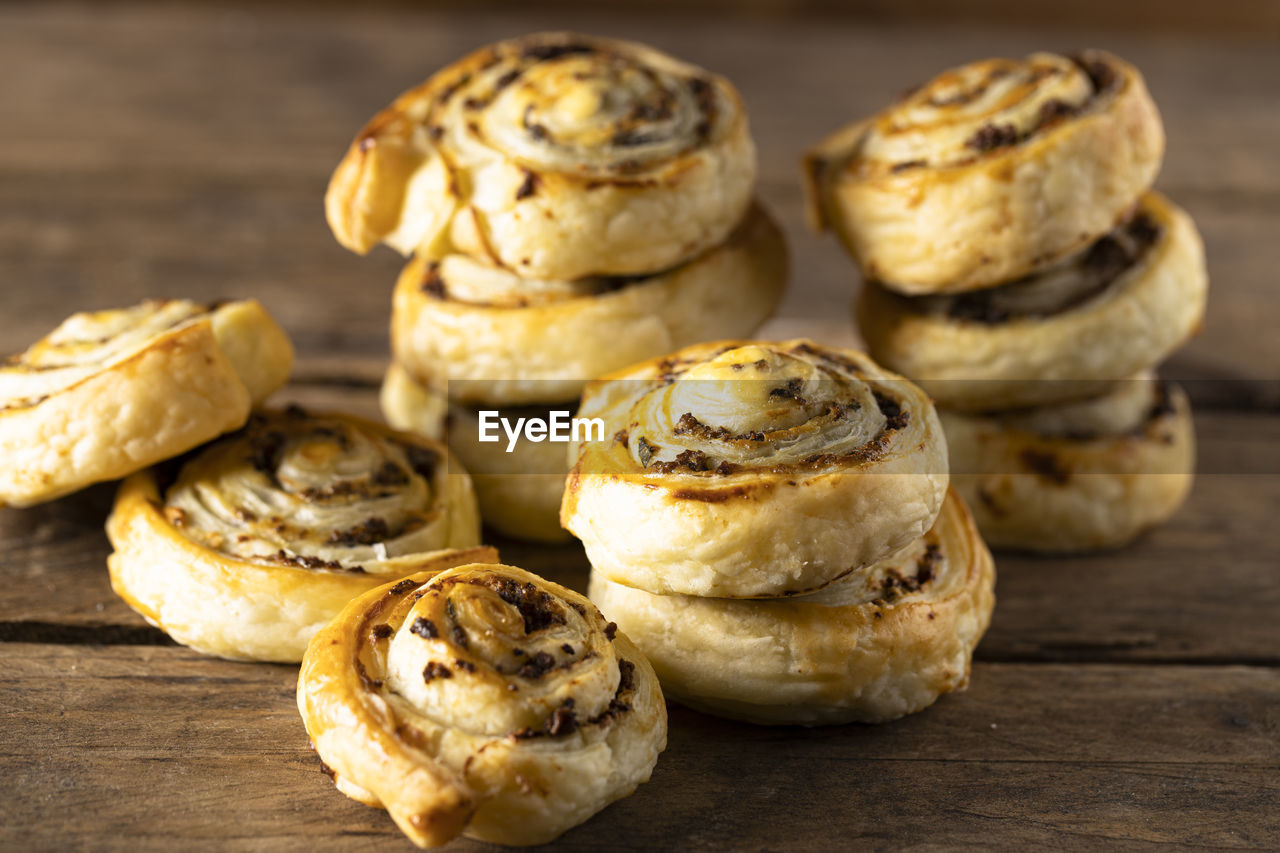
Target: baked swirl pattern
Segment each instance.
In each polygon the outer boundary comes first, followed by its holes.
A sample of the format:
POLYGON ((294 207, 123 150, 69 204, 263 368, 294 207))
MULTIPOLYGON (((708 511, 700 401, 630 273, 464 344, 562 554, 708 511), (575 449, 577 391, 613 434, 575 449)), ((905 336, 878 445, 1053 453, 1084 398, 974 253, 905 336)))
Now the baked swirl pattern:
POLYGON ((1149 192, 1127 219, 1087 248, 1034 275, 993 288, 959 294, 904 297, 871 282, 865 285, 856 314, 863 335, 876 359, 920 383, 940 406, 970 411, 1052 404, 1106 393, 1118 383, 1164 359, 1194 333, 1203 318, 1208 286, 1203 246, 1195 225, 1185 212, 1158 193, 1149 192))
POLYGON ((1041 52, 1021 60, 991 59, 948 70, 872 118, 850 125, 819 144, 805 159, 813 221, 836 232, 859 263, 866 277, 906 294, 972 291, 1011 280, 1048 266, 1108 232, 1154 180, 1163 155, 1164 137, 1161 121, 1138 70, 1114 55, 1090 50, 1070 58, 1041 52))
POLYGON ((918 388, 873 364, 861 353, 822 347, 807 341, 764 343, 726 341, 696 345, 614 374, 587 387, 578 417, 602 417, 608 441, 584 443, 568 480, 561 515, 562 524, 583 542, 594 569, 606 578, 653 592, 734 597, 770 596, 812 590, 869 565, 923 534, 938 512, 947 486, 946 447, 931 403, 918 388))
MULTIPOLYGON (((412 257, 398 279, 393 300, 391 339, 394 362, 381 398, 388 418, 434 429, 441 407, 431 397, 447 397, 459 423, 467 420, 466 407, 546 407, 577 399, 588 380, 697 341, 750 335, 776 309, 786 283, 788 258, 782 231, 751 197, 756 173, 755 152, 739 95, 725 79, 639 44, 568 33, 542 33, 496 43, 453 63, 395 101, 362 130, 332 178, 327 200, 328 219, 340 243, 361 253, 382 241, 412 257)), ((550 541, 565 537, 556 520, 563 479, 538 451, 487 460, 479 486, 486 522, 516 537, 550 541)), ((470 458, 494 456, 455 435, 453 447, 470 458)))
POLYGON ((346 415, 314 415, 292 408, 255 414, 246 428, 181 461, 175 470, 150 470, 132 476, 122 487, 107 528, 115 551, 108 561, 114 589, 142 615, 182 643, 223 657, 298 661, 311 635, 357 593, 413 572, 497 558, 483 549, 453 552, 479 544, 479 519, 469 478, 443 446, 346 415))
POLYGON ((984 534, 993 546, 1048 552, 1074 552, 1123 547, 1152 526, 1168 519, 1183 503, 1191 487, 1195 462, 1195 437, 1189 404, 1182 390, 1147 373, 1119 383, 1108 394, 1082 401, 1016 411, 969 414, 944 411, 940 414, 951 446, 954 488, 969 502, 984 534))
POLYGON ((738 93, 722 78, 638 44, 569 33, 543 33, 505 41, 477 50, 398 98, 360 132, 331 181, 326 203, 330 224, 342 244, 360 253, 383 241, 407 254, 416 251, 436 257, 456 252, 527 278, 566 282, 590 276, 638 274, 670 268, 722 242, 746 213, 755 174, 755 155, 738 93))
POLYGON ((915 168, 953 166, 971 161, 977 154, 1016 144, 1047 125, 1082 109, 1100 87, 1094 84, 1085 67, 1066 58, 1042 52, 1022 60, 994 59, 977 62, 945 72, 923 87, 905 95, 894 108, 877 116, 861 147, 862 167, 868 171, 885 167, 899 172, 915 168))
POLYGON ((994 606, 994 564, 963 502, 950 493, 931 530, 862 573, 844 578, 816 593, 782 599, 746 601, 676 595, 660 596, 609 581, 593 572, 589 595, 636 641, 652 663, 668 694, 695 708, 756 723, 812 725, 851 722, 882 722, 924 709, 944 693, 967 685, 972 652, 986 629, 994 606))
POLYGON ((544 844, 646 782, 666 739, 666 710, 653 671, 638 649, 583 596, 512 566, 468 564, 439 574, 422 574, 370 591, 350 603, 310 644, 299 675, 298 705, 315 748, 342 792, 368 805, 384 807, 413 843, 423 847, 444 844, 459 834, 503 844, 544 844))
POLYGON ((787 253, 781 230, 760 207, 754 206, 725 242, 676 267, 645 275, 592 277, 570 281, 528 279, 458 253, 434 259, 422 255, 410 261, 400 277, 394 295, 391 337, 396 361, 421 384, 461 401, 506 405, 557 402, 577 398, 587 380, 698 341, 752 333, 775 309, 786 282, 787 253))
POLYGON ((0 454, 7 462, 0 476, 0 504, 23 506, 57 497, 96 482, 124 476, 243 425, 251 408, 286 381, 294 358, 289 339, 256 301, 237 301, 208 306, 185 300, 149 300, 131 308, 74 314, 31 348, 0 363, 0 454))

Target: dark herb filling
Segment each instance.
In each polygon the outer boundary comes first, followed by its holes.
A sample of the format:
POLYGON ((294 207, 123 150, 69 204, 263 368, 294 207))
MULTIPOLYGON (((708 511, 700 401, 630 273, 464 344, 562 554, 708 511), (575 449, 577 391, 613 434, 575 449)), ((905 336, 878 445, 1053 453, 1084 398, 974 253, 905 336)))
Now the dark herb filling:
POLYGON ((566 624, 566 615, 554 597, 531 583, 521 583, 513 579, 495 576, 488 579, 487 585, 506 603, 517 609, 523 619, 525 635, 553 626, 566 624))
POLYGON ((575 701, 571 698, 566 698, 562 704, 551 713, 540 729, 525 728, 514 733, 515 739, 528 739, 540 737, 551 737, 570 734, 582 727, 600 725, 610 721, 632 709, 632 705, 622 697, 634 690, 635 684, 634 674, 636 666, 631 662, 624 659, 618 661, 619 673, 619 685, 608 707, 603 712, 581 723, 574 709, 575 701))
MULTIPOLYGON (((989 325, 997 325, 1018 318, 1042 318, 1071 310, 1094 299, 1112 287, 1128 270, 1141 261, 1160 238, 1162 231, 1159 225, 1144 213, 1138 213, 1121 227, 1124 239, 1109 234, 1100 238, 1085 251, 1079 262, 1080 274, 1089 278, 1089 283, 1049 310, 1031 311, 1018 311, 1007 305, 1001 304, 998 298, 1006 289, 1023 287, 1037 280, 1038 274, 995 288, 962 293, 948 298, 946 313, 952 319, 989 325)), ((926 306, 928 302, 911 300, 908 304, 926 306)))

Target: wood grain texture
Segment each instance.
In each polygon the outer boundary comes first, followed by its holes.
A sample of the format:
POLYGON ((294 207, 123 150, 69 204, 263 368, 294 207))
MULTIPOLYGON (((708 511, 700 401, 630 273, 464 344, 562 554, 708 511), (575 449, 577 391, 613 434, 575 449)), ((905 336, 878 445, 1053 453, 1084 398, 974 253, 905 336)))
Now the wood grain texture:
MULTIPOLYGON (((992 627, 977 654, 986 660, 1255 662, 1280 665, 1274 617, 1280 612, 1280 545, 1271 529, 1275 507, 1280 505, 1280 419, 1269 415, 1208 411, 1197 413, 1201 472, 1189 502, 1174 519, 1127 548, 1098 556, 1050 557, 1004 553, 997 555, 999 604, 992 627)), ((100 629, 99 642, 163 642, 163 635, 149 627, 110 591, 104 564, 110 548, 101 527, 113 499, 113 488, 105 484, 48 505, 24 510, 0 510, 0 639, 77 643, 100 629)), ((548 548, 489 536, 505 560, 585 592, 588 564, 578 543, 548 548)), ((294 401, 322 409, 343 409, 379 419, 373 390, 357 386, 291 385, 280 394, 279 402, 294 401)))
MULTIPOLYGON (((1198 0, 1163 0, 1156 15, 1146 3, 1109 0, 1074 0, 1070 3, 1039 3, 1022 0, 898 0, 611 0, 608 7, 614 14, 679 15, 682 20, 712 17, 746 18, 763 26, 792 25, 798 20, 815 19, 837 24, 855 22, 911 26, 964 25, 996 28, 1021 27, 1086 29, 1106 32, 1153 31, 1200 34, 1208 32, 1249 35, 1280 34, 1280 8, 1268 0, 1219 0, 1210 7, 1198 0)), ((527 10, 529 4, 515 0, 429 0, 438 9, 481 8, 498 16, 527 10)), ((594 0, 543 0, 537 8, 580 10, 598 7, 594 0)), ((366 0, 363 6, 420 7, 423 3, 412 0, 366 0)), ((304 6, 299 0, 272 0, 275 6, 304 6)))
MULTIPOLYGON (((1003 843, 1088 849, 1105 842, 1137 848, 1163 843, 1232 847, 1280 844, 1280 814, 1276 814, 1280 673, 1272 669, 988 664, 976 666, 970 691, 946 697, 925 713, 891 724, 805 730, 752 727, 673 708, 670 742, 649 784, 559 840, 559 850, 659 850, 676 839, 685 849, 736 850, 748 838, 761 849, 830 850, 834 838, 843 846, 988 844, 996 830, 1003 843)), ((10 848, 83 845, 119 849, 350 849, 403 849, 407 846, 386 815, 343 798, 319 770, 294 707, 295 668, 211 661, 184 649, 94 649, 0 644, 0 705, 10 710, 0 741, 6 761, 6 819, 0 841, 10 848)), ((461 841, 451 850, 481 849, 485 846, 461 841)))
MULTIPOLYGON (((794 283, 781 313, 761 335, 854 343, 848 312, 857 275, 834 241, 805 230, 796 160, 806 145, 950 65, 984 56, 1101 45, 1142 67, 1163 114, 1171 144, 1158 185, 1194 215, 1207 242, 1213 288, 1204 330, 1164 371, 1191 382, 1200 445, 1199 476, 1190 500, 1173 521, 1120 552, 1075 558, 998 554, 998 606, 967 690, 897 724, 804 730, 754 728, 672 708, 670 745, 647 786, 557 842, 560 850, 777 850, 998 848, 1280 848, 1280 643, 1280 540, 1273 517, 1280 498, 1280 295, 1274 284, 1275 235, 1280 232, 1280 111, 1275 110, 1276 9, 1260 0, 1165 4, 1160 14, 1098 1, 1050 6, 987 0, 949 11, 933 0, 865 0, 837 9, 826 0, 748 0, 745 16, 719 0, 690 15, 684 3, 480 7, 474 4, 244 5, 0 5, 0 281, 0 354, 22 349, 75 309, 127 304, 147 296, 257 296, 281 319, 300 349, 295 381, 276 399, 378 416, 375 390, 386 362, 389 295, 401 261, 385 249, 361 259, 337 247, 324 224, 320 201, 328 175, 354 131, 397 92, 482 42, 556 26, 644 40, 730 76, 746 97, 761 158, 760 194, 781 220, 793 248, 794 283), (963 16, 995 15, 1000 27, 955 24, 963 16)), ((110 592, 102 527, 115 489, 108 483, 42 507, 0 512, 0 849, 223 850, 409 849, 386 815, 346 800, 319 771, 292 701, 296 667, 219 662, 173 645, 110 592)), ((496 540, 506 560, 582 590, 588 566, 579 546, 548 548, 496 540)))
POLYGON ((1134 33, 925 27, 909 29, 882 23, 798 20, 774 27, 749 19, 558 9, 542 12, 332 8, 317 16, 277 7, 265 10, 115 5, 105 6, 0 6, 0 79, 23 82, 6 87, 6 126, 20 131, 0 135, 0 274, 9 285, 0 319, 0 353, 20 350, 75 308, 130 303, 147 296, 259 296, 279 318, 299 345, 303 366, 338 352, 374 357, 385 354, 390 290, 401 261, 387 249, 360 259, 336 246, 325 225, 319 199, 348 139, 395 94, 484 41, 537 29, 565 26, 646 40, 730 76, 746 97, 761 159, 760 195, 779 215, 793 247, 795 280, 775 330, 800 327, 835 344, 851 340, 847 311, 858 276, 834 240, 812 234, 803 226, 798 157, 818 137, 881 107, 899 92, 950 65, 988 55, 1096 44, 1117 51, 1142 68, 1164 115, 1170 143, 1159 186, 1192 212, 1206 237, 1213 279, 1212 305, 1203 334, 1170 365, 1175 374, 1279 380, 1280 337, 1237 333, 1255 317, 1280 315, 1280 290, 1272 286, 1271 237, 1280 227, 1280 112, 1272 108, 1277 55, 1271 40, 1197 39, 1134 33))

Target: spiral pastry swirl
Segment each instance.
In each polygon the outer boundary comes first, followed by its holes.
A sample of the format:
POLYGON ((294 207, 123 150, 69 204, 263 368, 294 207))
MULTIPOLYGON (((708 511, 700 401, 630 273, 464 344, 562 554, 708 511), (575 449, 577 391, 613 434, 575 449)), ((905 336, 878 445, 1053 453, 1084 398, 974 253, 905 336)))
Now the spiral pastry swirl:
POLYGON ((643 276, 593 277, 570 282, 529 280, 454 253, 439 260, 415 257, 401 275, 394 294, 391 336, 396 361, 420 384, 460 401, 507 406, 558 402, 576 398, 588 380, 697 341, 750 334, 776 309, 787 278, 787 254, 782 232, 758 205, 724 243, 673 269, 643 276))
POLYGON ((1185 501, 1194 480, 1195 436, 1189 403, 1183 390, 1145 373, 1117 384, 1104 395, 1081 401, 997 413, 962 413, 943 410, 941 418, 948 437, 954 488, 970 502, 982 533, 993 546, 1043 552, 1085 552, 1121 547, 1173 515, 1185 501))
POLYGON ((0 475, 0 505, 26 506, 66 494, 96 482, 122 477, 243 425, 252 407, 287 380, 294 354, 287 336, 256 301, 237 301, 208 306, 185 300, 149 300, 129 308, 74 314, 26 351, 0 362, 0 455, 6 463, 0 475))
POLYGON ((947 488, 946 448, 931 401, 914 385, 876 366, 865 355, 798 340, 775 343, 726 341, 696 345, 612 375, 587 387, 578 416, 603 418, 607 441, 585 443, 578 451, 561 510, 561 523, 582 541, 595 570, 608 579, 656 593, 733 597, 775 596, 820 588, 841 576, 866 567, 919 536, 932 524, 947 488))
POLYGON ((298 682, 298 706, 315 748, 342 792, 368 805, 385 808, 408 837, 420 847, 442 845, 459 834, 503 844, 535 844, 549 841, 646 782, 666 739, 666 711, 657 680, 644 656, 583 596, 510 565, 467 565, 437 574, 422 574, 370 591, 350 603, 309 645, 298 682))
POLYGON ((255 414, 246 428, 205 448, 174 466, 137 473, 123 484, 107 528, 115 550, 108 562, 114 589, 140 614, 185 645, 223 657, 287 661, 299 661, 310 637, 356 594, 410 573, 497 558, 495 553, 471 547, 479 544, 479 517, 469 478, 443 446, 346 415, 314 415, 292 408, 255 414))
POLYGON ((930 530, 858 576, 845 577, 816 593, 782 599, 745 601, 677 595, 665 597, 618 584, 592 572, 590 598, 612 615, 650 659, 668 694, 691 707, 755 723, 808 725, 891 720, 926 708, 941 694, 967 686, 972 652, 988 626, 994 604, 994 563, 964 504, 952 491, 930 530))
POLYGON ((806 155, 810 211, 815 224, 836 231, 868 277, 904 294, 960 292, 984 288, 1030 274, 1078 250, 1110 230, 1152 184, 1163 156, 1164 138, 1161 121, 1138 70, 1113 55, 1091 49, 1071 58, 1040 52, 1021 60, 991 59, 948 70, 872 118, 844 127, 806 155))
POLYGON ((861 146, 860 166, 866 171, 954 166, 970 160, 978 153, 995 150, 1030 136, 1042 127, 1084 107, 1098 89, 1083 65, 1058 55, 1037 52, 1022 60, 990 59, 949 70, 903 98, 893 108, 876 116, 861 146))
POLYGON ((531 279, 569 281, 589 276, 640 274, 672 267, 722 242, 746 212, 755 174, 755 155, 739 96, 728 81, 639 44, 567 33, 542 33, 496 43, 455 62, 397 99, 361 131, 332 178, 326 202, 330 225, 340 243, 361 254, 382 241, 407 254, 418 250, 435 258, 455 251, 531 279))
POLYGON ((1129 377, 1163 360, 1194 333, 1203 319, 1208 287, 1203 245, 1193 222, 1185 212, 1158 193, 1149 192, 1130 216, 1086 249, 1035 275, 998 287, 968 293, 905 297, 870 282, 864 288, 855 314, 869 351, 878 361, 918 382, 941 407, 972 411, 1058 404, 1107 393, 1129 377))

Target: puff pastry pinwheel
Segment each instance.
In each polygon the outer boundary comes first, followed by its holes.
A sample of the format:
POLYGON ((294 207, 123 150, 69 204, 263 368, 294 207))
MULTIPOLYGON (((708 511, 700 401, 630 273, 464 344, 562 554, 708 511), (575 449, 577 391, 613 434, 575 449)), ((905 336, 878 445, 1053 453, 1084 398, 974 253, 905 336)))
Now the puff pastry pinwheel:
POLYGON ((0 457, 6 461, 0 473, 0 505, 27 506, 62 496, 96 482, 115 479, 182 452, 244 424, 253 406, 287 381, 294 353, 287 336, 256 301, 236 301, 207 306, 184 300, 150 300, 129 308, 74 314, 29 349, 0 362, 0 457))
POLYGON ((869 351, 876 360, 918 382, 941 407, 985 410, 1062 402, 1096 395, 1165 358, 1199 328, 1205 308, 1208 283, 1202 241, 1189 215, 1154 191, 1146 195, 1131 216, 1086 249, 1037 274, 994 288, 961 294, 903 297, 868 281, 856 314, 869 351))
POLYGON ((949 443, 954 488, 969 502, 984 536, 993 546, 1052 552, 1084 551, 1120 547, 1173 514, 1183 502, 1192 484, 1194 465, 1194 429, 1186 395, 1178 388, 1147 375, 1121 383, 1107 395, 1086 401, 1024 410, 982 414, 940 413, 949 443))
POLYGON ((176 640, 197 650, 226 658, 299 662, 311 636, 357 594, 410 574, 497 559, 492 549, 471 548, 479 543, 479 519, 469 478, 443 446, 348 415, 311 414, 292 406, 286 410, 255 413, 246 428, 171 464, 137 473, 123 483, 106 528, 115 552, 107 559, 114 590, 137 611, 176 640))
POLYGON ((420 847, 441 845, 460 834, 496 843, 522 845, 546 843, 646 782, 666 740, 666 709, 653 669, 634 645, 583 596, 510 565, 466 565, 438 574, 422 573, 362 594, 316 635, 306 652, 298 683, 298 706, 315 748, 340 791, 361 802, 386 809, 405 834, 420 847))
POLYGON ((401 251, 438 257, 455 252, 532 279, 566 281, 595 276, 645 274, 674 266, 723 242, 747 211, 755 176, 755 155, 740 97, 726 80, 637 43, 569 33, 542 33, 496 43, 457 61, 398 98, 360 132, 331 180, 326 200, 329 223, 340 243, 362 254, 381 241, 401 251))
POLYGON ((782 599, 744 601, 676 595, 661 596, 611 582, 593 571, 589 596, 628 633, 650 660, 668 694, 691 707, 755 723, 807 725, 888 721, 926 708, 941 694, 967 686, 972 652, 988 626, 994 604, 994 563, 962 501, 950 493, 931 530, 860 575, 845 577, 817 593, 782 599))
POLYGON ((819 144, 806 158, 811 219, 834 231, 859 263, 866 277, 908 295, 976 290, 1027 275, 1077 251, 1113 228, 1155 179, 1164 151, 1162 123, 1138 70, 1118 57, 1092 49, 1072 58, 1039 52, 1020 60, 990 59, 949 70, 873 117, 844 128, 819 144))
MULTIPOLYGON (((479 442, 478 410, 462 404, 449 405, 448 399, 416 383, 404 369, 393 363, 388 369, 381 390, 380 402, 385 419, 394 427, 427 435, 447 434, 449 447, 471 474, 483 522, 502 534, 526 541, 554 543, 569 540, 570 536, 559 524, 559 511, 569 464, 563 443, 518 441, 508 453, 505 444, 479 442)), ((572 412, 577 408, 577 400, 555 407, 503 408, 497 411, 510 420, 526 415, 546 419, 552 408, 572 412)))
POLYGON ((522 278, 489 263, 460 254, 414 258, 401 274, 394 296, 391 335, 395 360, 419 382, 462 402, 519 405, 576 399, 587 380, 698 341, 749 334, 773 313, 782 295, 787 275, 787 254, 781 231, 758 205, 725 242, 676 267, 651 274, 628 276, 599 276, 567 281, 545 281, 522 278))
POLYGON ((607 579, 656 593, 733 597, 775 596, 813 590, 872 564, 920 536, 932 525, 948 485, 946 446, 931 402, 917 387, 872 363, 865 355, 797 340, 777 343, 726 341, 695 345, 614 374, 587 387, 578 416, 603 418, 606 441, 584 442, 566 486, 560 521, 583 542, 594 569, 607 579))

